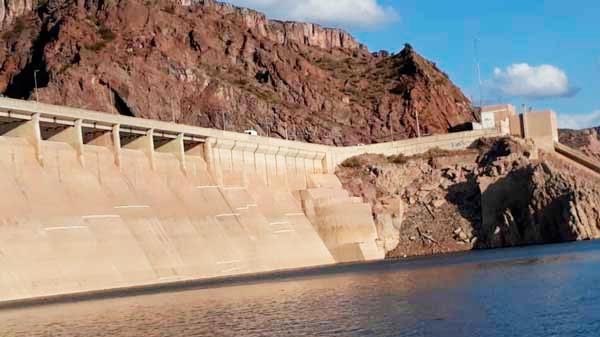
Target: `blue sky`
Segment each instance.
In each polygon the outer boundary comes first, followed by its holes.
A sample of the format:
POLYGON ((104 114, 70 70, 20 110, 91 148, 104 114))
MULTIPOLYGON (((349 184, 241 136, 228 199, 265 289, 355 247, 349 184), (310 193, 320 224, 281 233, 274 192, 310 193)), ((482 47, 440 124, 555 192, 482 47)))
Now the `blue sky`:
POLYGON ((236 4, 255 8, 265 12, 271 17, 315 22, 330 26, 337 26, 350 31, 373 51, 381 50, 398 51, 407 41, 420 53, 438 64, 463 91, 478 103, 479 96, 474 43, 476 37, 483 85, 483 101, 491 103, 508 102, 520 107, 523 103, 536 109, 551 108, 559 113, 559 122, 561 127, 586 127, 600 124, 600 1, 584 0, 478 0, 449 1, 431 0, 248 0, 229 0, 236 4))

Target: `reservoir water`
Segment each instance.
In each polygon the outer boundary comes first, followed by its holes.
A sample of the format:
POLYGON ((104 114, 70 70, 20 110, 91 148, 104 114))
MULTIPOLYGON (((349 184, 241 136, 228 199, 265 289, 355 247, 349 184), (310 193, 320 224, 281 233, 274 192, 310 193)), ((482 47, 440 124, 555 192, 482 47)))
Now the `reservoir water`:
POLYGON ((225 283, 210 287, 115 298, 7 309, 0 309, 0 337, 27 336, 128 336, 175 336, 180 337, 195 336, 378 336, 532 336, 598 336, 600 329, 600 242, 580 243, 476 252, 467 254, 371 264, 335 267, 292 275, 265 277, 247 282, 225 283))

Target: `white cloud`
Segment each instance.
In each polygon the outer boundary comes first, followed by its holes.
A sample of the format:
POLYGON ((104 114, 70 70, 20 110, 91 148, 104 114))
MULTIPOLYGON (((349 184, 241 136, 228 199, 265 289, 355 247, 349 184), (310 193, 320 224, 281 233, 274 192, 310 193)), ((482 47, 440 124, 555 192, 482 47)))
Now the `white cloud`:
POLYGON ((591 113, 587 114, 558 114, 558 128, 575 129, 583 129, 587 128, 600 126, 600 110, 596 110, 591 113))
POLYGON ((226 1, 238 6, 251 8, 265 13, 271 18, 283 20, 290 20, 316 23, 324 25, 348 28, 373 28, 390 22, 397 18, 397 14, 393 8, 389 7, 384 7, 377 2, 380 0, 228 0, 226 1))
POLYGON ((563 97, 574 96, 580 90, 571 86, 567 74, 563 70, 552 65, 531 66, 526 63, 509 65, 506 69, 495 68, 493 78, 490 84, 491 88, 503 95, 516 97, 537 98, 563 97))

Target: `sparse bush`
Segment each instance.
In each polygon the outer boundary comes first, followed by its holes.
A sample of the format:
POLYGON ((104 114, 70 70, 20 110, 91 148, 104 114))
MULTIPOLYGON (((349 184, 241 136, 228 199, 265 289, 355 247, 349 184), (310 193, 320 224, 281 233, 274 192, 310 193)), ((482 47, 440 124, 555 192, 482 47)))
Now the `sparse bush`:
POLYGON ((47 0, 38 0, 37 7, 39 9, 44 7, 47 6, 49 1, 47 0))
POLYGON ((409 160, 410 159, 403 154, 396 154, 398 155, 394 155, 387 157, 387 158, 390 163, 397 164, 406 164, 409 160))
POLYGON ((85 45, 85 48, 91 51, 99 51, 103 49, 106 45, 106 42, 104 41, 98 41, 98 42, 91 44, 89 44, 85 45))
POLYGON ((11 30, 6 31, 2 36, 2 38, 8 40, 8 39, 17 38, 20 36, 23 31, 25 31, 26 27, 25 23, 21 17, 17 17, 14 22, 11 30))
MULTIPOLYGON (((278 104, 282 103, 282 102, 279 96, 269 91, 254 90, 254 94, 260 99, 268 103, 273 104, 278 104)), ((256 88, 252 87, 250 87, 254 89, 256 88)))
POLYGON ((67 64, 62 65, 56 73, 57 75, 61 75, 67 72, 67 71, 72 65, 71 63, 67 63, 67 64))
POLYGON ((100 34, 101 40, 94 43, 85 45, 85 48, 92 51, 99 51, 105 48, 109 42, 113 41, 116 37, 116 35, 110 28, 105 26, 101 26, 98 31, 99 36, 100 34))
POLYGON ((175 14, 175 6, 171 5, 164 7, 163 10, 165 12, 172 15, 175 14))
POLYGON ((455 154, 455 151, 453 151, 442 149, 438 147, 435 147, 420 155, 421 158, 426 159, 431 159, 439 157, 446 157, 455 154))
POLYGON ((352 157, 343 161, 341 164, 342 167, 351 168, 357 168, 362 166, 363 164, 361 160, 357 157, 352 157))
POLYGON ((116 38, 116 35, 110 28, 103 26, 99 29, 99 33, 102 39, 107 42, 112 41, 116 38))

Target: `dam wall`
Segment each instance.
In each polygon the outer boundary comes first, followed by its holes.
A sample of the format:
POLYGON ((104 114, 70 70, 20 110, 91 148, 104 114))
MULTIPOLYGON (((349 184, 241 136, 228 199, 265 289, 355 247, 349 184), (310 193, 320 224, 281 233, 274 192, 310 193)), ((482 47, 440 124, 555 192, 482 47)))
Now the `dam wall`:
POLYGON ((372 218, 370 206, 348 195, 334 174, 336 165, 351 156, 367 152, 387 154, 424 152, 433 147, 463 148, 479 137, 498 134, 493 130, 350 148, 340 148, 260 137, 24 101, 0 98, 0 186, 4 192, 0 207, 0 302, 133 287, 160 285, 186 281, 334 264, 382 259, 385 255, 372 218))

